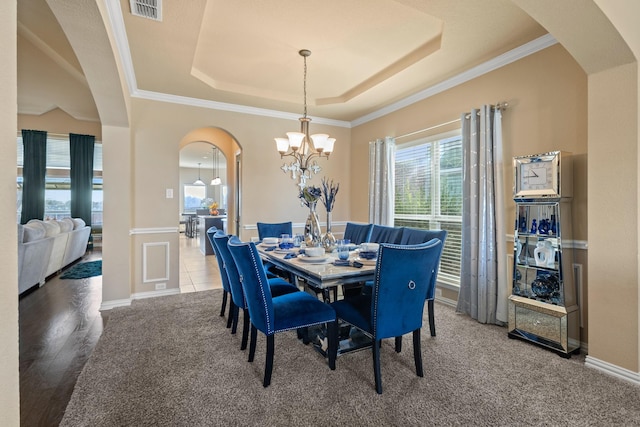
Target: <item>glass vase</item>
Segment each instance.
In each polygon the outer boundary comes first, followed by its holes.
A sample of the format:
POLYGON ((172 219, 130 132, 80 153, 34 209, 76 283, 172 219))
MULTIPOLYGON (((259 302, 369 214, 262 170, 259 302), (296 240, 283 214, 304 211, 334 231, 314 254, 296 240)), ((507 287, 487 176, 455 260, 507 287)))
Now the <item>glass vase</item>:
POLYGON ((326 232, 322 235, 321 239, 322 245, 326 252, 331 252, 335 249, 337 244, 336 239, 332 233, 331 228, 331 220, 332 218, 331 211, 328 211, 327 214, 326 228, 326 232))
POLYGON ((309 214, 305 224, 305 244, 308 246, 317 246, 321 245, 321 230, 318 217, 316 211, 316 203, 314 202, 309 204, 309 214))

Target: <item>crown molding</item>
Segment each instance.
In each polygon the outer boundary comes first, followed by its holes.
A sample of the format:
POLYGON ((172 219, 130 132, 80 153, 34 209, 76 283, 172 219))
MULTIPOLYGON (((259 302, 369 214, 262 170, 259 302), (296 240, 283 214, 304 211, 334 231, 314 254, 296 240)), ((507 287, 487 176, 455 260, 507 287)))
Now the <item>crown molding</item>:
POLYGON ((137 83, 136 79, 127 37, 122 12, 119 1, 109 0, 105 0, 104 5, 105 3, 109 23, 110 23, 117 50, 122 66, 123 71, 129 92, 131 95, 137 91, 137 83))
MULTIPOLYGON (((143 99, 184 105, 210 109, 254 115, 298 121, 300 116, 299 114, 247 106, 236 104, 226 103, 196 98, 174 95, 163 93, 137 89, 130 95, 133 97, 143 99)), ((309 116, 314 123, 323 124, 339 127, 351 128, 350 122, 309 116)))
POLYGON ((352 127, 357 126, 384 116, 430 97, 488 73, 551 46, 557 44, 557 40, 549 33, 534 40, 516 48, 457 75, 440 83, 434 85, 417 93, 369 114, 356 119, 351 122, 352 127))

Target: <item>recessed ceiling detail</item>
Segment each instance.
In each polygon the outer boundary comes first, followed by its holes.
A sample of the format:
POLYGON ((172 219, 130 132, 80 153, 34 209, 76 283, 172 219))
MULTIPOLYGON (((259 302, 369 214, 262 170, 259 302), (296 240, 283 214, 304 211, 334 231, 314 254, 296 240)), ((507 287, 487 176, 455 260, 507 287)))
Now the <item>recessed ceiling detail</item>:
MULTIPOLYGON (((110 0, 106 3, 111 28, 118 43, 132 95, 159 101, 183 103, 297 120, 303 100, 302 60, 297 53, 301 48, 313 51, 308 63, 309 115, 318 124, 344 123, 359 120, 426 91, 546 34, 546 30, 514 4, 515 0, 351 0, 170 0, 123 0, 110 0), (144 13, 163 22, 138 17, 136 5, 152 7, 144 13)), ((91 92, 81 76, 82 68, 49 6, 63 2, 44 0, 19 0, 18 5, 19 111, 47 111, 56 105, 76 117, 98 117, 91 92), (54 79, 65 84, 47 85, 50 92, 43 98, 43 84, 54 79), (31 53, 39 53, 37 61, 31 53)))
POLYGON ((207 1, 196 45, 191 74, 213 89, 300 104, 301 78, 291 78, 291 69, 299 70, 302 62, 297 54, 302 47, 315 53, 309 59, 309 105, 344 103, 374 87, 435 52, 440 48, 443 26, 442 20, 397 2, 388 0, 325 0, 319 1, 279 0, 276 7, 272 2, 258 2, 250 0, 238 0, 231 2, 207 1))

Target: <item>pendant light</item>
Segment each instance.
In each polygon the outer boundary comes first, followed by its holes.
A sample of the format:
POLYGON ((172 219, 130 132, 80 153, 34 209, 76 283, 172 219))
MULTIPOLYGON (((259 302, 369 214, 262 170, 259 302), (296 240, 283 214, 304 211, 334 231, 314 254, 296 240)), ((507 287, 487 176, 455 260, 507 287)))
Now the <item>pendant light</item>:
POLYGON ((212 165, 212 177, 214 177, 209 185, 216 186, 221 184, 221 180, 217 173, 218 159, 218 151, 216 147, 213 148, 212 165))
POLYGON ((201 180, 200 175, 200 167, 201 163, 198 163, 198 179, 192 184, 195 185, 205 185, 205 183, 201 180))

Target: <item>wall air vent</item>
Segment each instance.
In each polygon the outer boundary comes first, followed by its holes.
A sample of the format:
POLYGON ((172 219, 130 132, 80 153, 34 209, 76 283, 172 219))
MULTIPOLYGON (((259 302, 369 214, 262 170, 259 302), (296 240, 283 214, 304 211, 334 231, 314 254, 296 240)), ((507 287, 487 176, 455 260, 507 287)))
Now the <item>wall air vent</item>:
POLYGON ((151 19, 157 21, 162 21, 162 0, 129 0, 130 2, 131 13, 135 16, 139 16, 144 18, 151 19))

